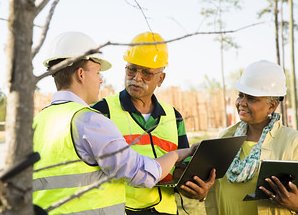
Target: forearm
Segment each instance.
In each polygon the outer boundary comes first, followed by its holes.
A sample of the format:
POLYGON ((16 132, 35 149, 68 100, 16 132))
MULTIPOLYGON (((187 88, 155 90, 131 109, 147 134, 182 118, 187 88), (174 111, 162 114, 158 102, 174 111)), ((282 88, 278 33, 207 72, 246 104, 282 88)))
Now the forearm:
POLYGON ((166 176, 167 176, 170 171, 177 161, 179 157, 177 151, 172 151, 160 157, 155 159, 160 165, 162 169, 162 174, 160 180, 161 180, 166 176))
POLYGON ((185 149, 181 149, 174 151, 169 152, 166 154, 160 157, 155 159, 160 165, 162 169, 162 174, 161 179, 162 179, 169 173, 173 166, 175 166, 176 162, 182 161, 184 159, 188 156, 191 155, 193 150, 189 148, 185 149))

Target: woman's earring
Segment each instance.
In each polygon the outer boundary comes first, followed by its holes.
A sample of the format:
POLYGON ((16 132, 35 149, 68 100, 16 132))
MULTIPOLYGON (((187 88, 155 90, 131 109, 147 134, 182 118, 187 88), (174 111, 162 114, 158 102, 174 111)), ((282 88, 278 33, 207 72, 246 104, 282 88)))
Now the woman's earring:
POLYGON ((268 116, 269 119, 273 118, 272 117, 272 113, 269 113, 268 116))

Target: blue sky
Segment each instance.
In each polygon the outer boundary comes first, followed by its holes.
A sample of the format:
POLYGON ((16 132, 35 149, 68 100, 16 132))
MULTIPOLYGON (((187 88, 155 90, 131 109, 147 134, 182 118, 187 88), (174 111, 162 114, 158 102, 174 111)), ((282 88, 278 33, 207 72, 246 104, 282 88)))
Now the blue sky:
MULTIPOLYGON (((34 73, 39 74, 45 71, 42 64, 46 51, 47 44, 57 35, 65 31, 81 31, 91 36, 99 45, 109 41, 127 43, 138 33, 149 30, 141 11, 132 6, 136 3, 131 0, 61 0, 56 9, 44 47, 34 60, 34 73)), ((219 44, 214 41, 215 35, 198 35, 168 44, 169 50, 169 65, 166 70, 167 76, 162 87, 175 86, 187 89, 199 86, 202 82, 205 74, 221 82, 220 57, 219 44)), ((175 38, 198 31, 214 31, 213 27, 207 25, 206 21, 200 14, 202 3, 198 0, 190 0, 186 1, 178 0, 153 0, 147 1, 141 0, 137 2, 143 7, 152 31, 158 32, 167 40, 175 38)), ((257 60, 264 59, 275 61, 274 27, 271 17, 267 16, 264 24, 259 25, 231 34, 241 48, 237 50, 229 50, 224 53, 224 71, 227 80, 229 74, 257 60)), ((226 26, 226 30, 233 30, 262 21, 256 19, 256 13, 267 4, 265 0, 246 0, 242 5, 242 10, 235 12, 231 11, 223 16, 226 26)), ((104 73, 105 82, 112 85, 117 90, 123 89, 124 69, 125 63, 121 57, 126 47, 120 46, 109 46, 102 49, 104 57, 113 64, 112 69, 104 73)), ((1 59, 0 72, 0 88, 5 89, 5 63, 5 56, 4 52, 6 40, 7 26, 6 22, 0 21, 0 29, 1 33, 0 40, 1 48, 0 55, 1 59)), ((44 91, 55 92, 54 80, 50 77, 39 82, 38 86, 44 91)), ((7 18, 8 10, 8 0, 0 0, 0 18, 7 18)), ((48 6, 34 22, 38 25, 43 25, 48 6)), ((34 37, 34 43, 39 39, 40 28, 35 28, 34 37)), ((297 64, 297 44, 295 45, 297 64)), ((286 46, 286 52, 290 48, 286 46)), ((296 21, 298 17, 296 12, 296 21)))

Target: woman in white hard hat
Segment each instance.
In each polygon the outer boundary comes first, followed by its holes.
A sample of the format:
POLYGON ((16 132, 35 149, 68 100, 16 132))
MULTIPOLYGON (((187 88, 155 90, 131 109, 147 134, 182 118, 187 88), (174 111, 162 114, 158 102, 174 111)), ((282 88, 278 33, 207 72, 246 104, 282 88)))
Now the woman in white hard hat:
POLYGON ((216 180, 216 184, 209 193, 205 204, 208 215, 212 214, 237 215, 272 214, 289 214, 298 212, 298 191, 297 186, 293 183, 289 183, 289 190, 282 185, 278 186, 278 178, 268 179, 278 192, 275 194, 267 190, 262 190, 271 198, 267 200, 249 201, 243 201, 243 198, 247 195, 255 192, 257 182, 260 160, 270 159, 271 160, 298 160, 298 131, 282 125, 279 114, 275 112, 280 102, 286 94, 286 81, 284 73, 282 69, 279 65, 263 60, 250 64, 244 72, 236 85, 239 94, 236 100, 236 107, 241 121, 226 129, 221 135, 223 137, 232 136, 247 135, 247 139, 231 165, 224 178, 216 180))

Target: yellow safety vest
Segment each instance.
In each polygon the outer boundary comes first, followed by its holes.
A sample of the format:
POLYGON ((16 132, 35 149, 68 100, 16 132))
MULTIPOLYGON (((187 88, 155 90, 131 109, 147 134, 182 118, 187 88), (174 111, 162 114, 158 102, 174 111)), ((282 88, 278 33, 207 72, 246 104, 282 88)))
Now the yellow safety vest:
MULTIPOLYGON (((79 111, 89 112, 94 110, 74 102, 70 102, 56 105, 52 105, 44 109, 35 117, 33 125, 34 131, 34 151, 40 152, 41 160, 34 165, 34 170, 46 167, 52 165, 69 161, 80 160, 73 143, 71 126, 74 115, 79 111)), ((97 164, 89 164, 81 160, 82 161, 34 172, 33 177, 33 202, 43 208, 47 208, 53 204, 69 196, 74 194, 99 180, 103 173, 97 164)), ((118 180, 102 184, 99 188, 93 189, 79 197, 74 199, 51 211, 49 214, 93 214, 98 211, 102 211, 102 208, 111 207, 114 205, 119 209, 119 204, 124 204, 125 200, 125 188, 123 182, 118 180)), ((121 211, 114 214, 124 214, 124 206, 121 211)))
MULTIPOLYGON (((108 104, 110 113, 110 118, 117 126, 129 144, 136 142, 136 144, 131 147, 141 154, 152 158, 159 157, 170 151, 176 150, 178 146, 178 134, 175 113, 173 107, 165 104, 161 104, 166 114, 165 116, 161 116, 158 125, 150 133, 146 133, 142 127, 133 119, 129 112, 123 110, 120 103, 119 94, 107 97, 106 100, 108 104)), ((126 208, 133 210, 139 210, 153 207, 158 211, 162 213, 177 214, 177 207, 173 188, 164 188, 166 187, 159 188, 155 187, 151 189, 147 188, 135 188, 130 186, 126 186, 126 208)), ((173 175, 168 175, 165 180, 171 179, 173 175)))

